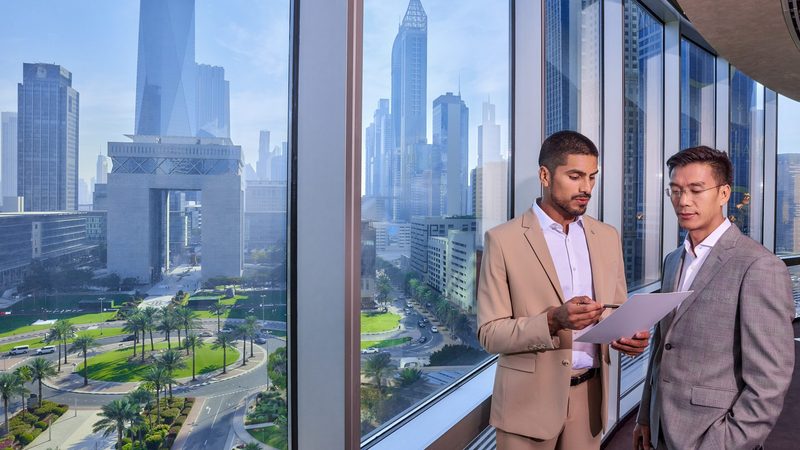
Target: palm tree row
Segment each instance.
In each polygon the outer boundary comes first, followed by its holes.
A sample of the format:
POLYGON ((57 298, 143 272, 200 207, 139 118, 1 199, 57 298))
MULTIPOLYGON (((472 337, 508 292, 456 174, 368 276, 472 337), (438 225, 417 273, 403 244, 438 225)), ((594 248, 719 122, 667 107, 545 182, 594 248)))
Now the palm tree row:
POLYGON ((42 397, 42 381, 58 374, 54 362, 41 357, 36 357, 29 361, 26 365, 19 367, 12 372, 0 373, 0 396, 3 400, 5 417, 5 433, 9 431, 8 420, 8 403, 10 399, 17 395, 21 397, 23 410, 25 407, 25 397, 29 392, 25 385, 26 382, 38 382, 38 403, 41 407, 42 397))
POLYGON ((179 345, 181 341, 181 331, 185 331, 185 336, 189 335, 190 330, 198 327, 197 313, 186 306, 179 306, 169 305, 160 309, 152 307, 147 307, 135 310, 126 317, 126 323, 124 329, 128 332, 134 334, 134 358, 136 354, 137 343, 141 341, 141 354, 142 362, 145 362, 145 345, 147 332, 149 334, 151 350, 154 352, 153 331, 159 331, 164 333, 169 349, 171 349, 171 337, 173 331, 177 332, 178 341, 179 345))

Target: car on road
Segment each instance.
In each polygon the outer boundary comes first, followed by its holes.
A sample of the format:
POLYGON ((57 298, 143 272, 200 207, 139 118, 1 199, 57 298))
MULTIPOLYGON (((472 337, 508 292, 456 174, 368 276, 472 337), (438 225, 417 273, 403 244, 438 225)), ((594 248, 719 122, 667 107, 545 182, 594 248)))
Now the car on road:
POLYGON ((426 323, 421 321, 417 323, 419 328, 424 328, 426 327, 426 323))
POLYGON ((220 330, 220 333, 228 333, 232 332, 232 329, 228 327, 225 327, 220 330))
POLYGON ((260 337, 255 339, 255 343, 260 344, 265 344, 267 343, 267 339, 262 337, 260 337))
POLYGON ((122 341, 125 342, 129 341, 133 341, 137 338, 136 337, 133 333, 122 338, 122 341))
POLYGON ((418 340, 417 342, 420 343, 426 343, 428 341, 428 337, 426 336, 421 336, 418 340))
POLYGON ((373 347, 368 347, 370 348, 363 349, 361 350, 361 354, 375 354, 379 353, 379 350, 377 348, 373 347))
POLYGON ((21 346, 16 346, 12 348, 9 352, 9 355, 12 355, 27 354, 29 350, 29 345, 19 345, 21 346))
POLYGON ((209 331, 205 330, 204 330, 199 333, 198 334, 199 337, 213 337, 213 333, 209 331))
POLYGON ((431 330, 432 333, 438 333, 438 328, 436 326, 432 326, 430 330, 431 330))
POLYGON ((421 320, 421 322, 426 323, 430 322, 428 321, 430 320, 425 317, 424 316, 421 320))
POLYGON ((36 354, 38 355, 54 353, 56 351, 55 346, 49 345, 50 346, 45 346, 41 348, 37 349, 36 354))

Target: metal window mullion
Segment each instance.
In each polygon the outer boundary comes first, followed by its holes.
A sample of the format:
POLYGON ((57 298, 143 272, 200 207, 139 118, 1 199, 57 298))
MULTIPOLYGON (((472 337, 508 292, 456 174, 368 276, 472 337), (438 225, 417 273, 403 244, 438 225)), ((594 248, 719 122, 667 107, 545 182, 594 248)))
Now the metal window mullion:
MULTIPOLYGON (((622 229, 622 214, 624 151, 624 85, 623 0, 609 0, 604 3, 603 14, 603 81, 602 112, 603 116, 602 169, 602 208, 601 215, 604 221, 618 230, 622 229)), ((619 400, 621 368, 619 354, 612 350, 611 355, 609 390, 609 398, 615 401, 608 401, 608 429, 612 428, 619 419, 619 400)))
POLYGON ((765 95, 765 109, 763 167, 763 201, 762 241, 764 246, 769 249, 775 250, 775 214, 777 185, 776 187, 777 145, 778 95, 775 91, 766 88, 765 95))
MULTIPOLYGON (((671 156, 680 151, 681 117, 681 50, 680 21, 673 21, 665 24, 664 57, 664 155, 661 166, 662 184, 664 188, 669 187, 669 174, 664 163, 671 156)), ((663 197, 662 220, 662 259, 677 247, 678 240, 678 223, 670 201, 663 197)))

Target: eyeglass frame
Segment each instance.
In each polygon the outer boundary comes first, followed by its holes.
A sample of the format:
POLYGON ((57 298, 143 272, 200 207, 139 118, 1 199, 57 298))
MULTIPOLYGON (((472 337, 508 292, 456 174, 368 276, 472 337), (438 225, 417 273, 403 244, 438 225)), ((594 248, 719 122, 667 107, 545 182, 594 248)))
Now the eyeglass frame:
POLYGON ((673 199, 672 192, 673 188, 665 188, 664 192, 669 200, 678 200, 685 194, 690 195, 689 198, 693 198, 703 193, 712 189, 717 188, 728 185, 728 183, 724 183, 704 189, 695 191, 688 189, 680 188, 677 196, 673 199))

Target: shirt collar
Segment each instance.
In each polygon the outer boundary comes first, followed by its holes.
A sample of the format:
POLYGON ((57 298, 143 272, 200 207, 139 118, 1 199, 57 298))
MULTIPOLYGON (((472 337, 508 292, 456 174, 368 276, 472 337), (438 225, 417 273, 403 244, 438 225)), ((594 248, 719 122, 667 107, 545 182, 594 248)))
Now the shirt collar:
MULTIPOLYGON (((547 228, 564 233, 563 232, 563 226, 559 223, 555 222, 538 204, 538 199, 532 204, 532 209, 536 215, 539 221, 540 225, 543 230, 547 228)), ((582 228, 584 227, 583 220, 583 215, 576 217, 573 223, 578 223, 582 228)))
POLYGON ((725 218, 723 222, 707 237, 695 247, 695 251, 692 252, 691 242, 688 233, 687 234, 684 243, 685 252, 690 255, 694 256, 696 254, 699 256, 713 248, 722 236, 728 229, 732 225, 728 218, 725 218))

